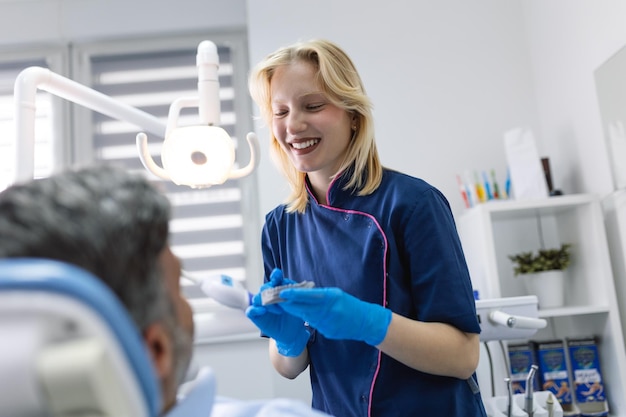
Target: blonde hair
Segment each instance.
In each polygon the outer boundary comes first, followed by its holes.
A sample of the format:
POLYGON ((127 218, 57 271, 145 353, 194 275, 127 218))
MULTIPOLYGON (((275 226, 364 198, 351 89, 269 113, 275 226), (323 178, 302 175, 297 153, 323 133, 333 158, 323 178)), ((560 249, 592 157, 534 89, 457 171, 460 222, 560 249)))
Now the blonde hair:
MULTIPOLYGON (((270 91, 272 78, 277 68, 298 61, 310 63, 317 69, 317 82, 331 102, 355 116, 356 129, 341 167, 334 177, 354 164, 354 173, 343 189, 353 189, 359 195, 368 195, 377 189, 382 179, 382 169, 374 138, 374 127, 371 102, 367 96, 360 77, 352 61, 344 51, 333 43, 326 40, 312 40, 307 42, 300 42, 280 49, 268 56, 254 67, 249 76, 249 89, 252 97, 259 107, 264 120, 271 128, 273 116, 270 91)), ((279 167, 287 179, 292 192, 286 200, 287 211, 304 213, 308 202, 308 195, 305 184, 306 174, 297 170, 281 147, 270 127, 270 155, 275 164, 279 167)))

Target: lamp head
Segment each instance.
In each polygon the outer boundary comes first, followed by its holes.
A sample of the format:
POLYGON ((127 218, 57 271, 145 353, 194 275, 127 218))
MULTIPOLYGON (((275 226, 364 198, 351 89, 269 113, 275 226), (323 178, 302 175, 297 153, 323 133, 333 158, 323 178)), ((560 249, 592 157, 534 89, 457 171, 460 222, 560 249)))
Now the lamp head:
POLYGON ((188 126, 173 129, 165 139, 162 151, 162 158, 163 168, 168 172, 172 182, 178 185, 189 185, 193 188, 200 188, 223 183, 229 178, 235 159, 235 152, 233 143, 227 132, 222 128, 215 126, 188 126))
POLYGON ((216 45, 209 41, 203 41, 198 48, 197 62, 198 70, 198 97, 181 97, 175 100, 170 107, 161 158, 163 167, 159 167, 152 159, 147 143, 147 136, 141 131, 137 136, 137 144, 141 162, 148 171, 165 180, 170 180, 178 185, 186 185, 192 188, 202 188, 224 183, 228 179, 241 178, 252 173, 259 160, 259 147, 256 135, 251 132, 246 137, 250 150, 250 162, 243 168, 233 169, 235 158, 234 143, 224 129, 218 127, 220 111, 219 84, 218 70, 219 60, 216 45), (178 127, 178 121, 181 109, 187 107, 198 107, 200 124, 195 126, 178 127))

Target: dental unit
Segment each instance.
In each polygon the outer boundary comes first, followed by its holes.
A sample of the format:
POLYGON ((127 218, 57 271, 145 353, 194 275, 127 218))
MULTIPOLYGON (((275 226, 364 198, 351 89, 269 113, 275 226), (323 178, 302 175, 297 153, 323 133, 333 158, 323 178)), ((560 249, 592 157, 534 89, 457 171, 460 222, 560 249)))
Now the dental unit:
MULTIPOLYGON (((476 308, 481 326, 480 338, 482 342, 523 339, 530 339, 538 330, 547 327, 547 320, 538 317, 538 300, 536 296, 530 296, 509 297, 493 299, 476 300, 476 308)), ((505 385, 505 394, 491 397, 483 397, 488 417, 563 417, 563 410, 559 402, 554 399, 551 391, 535 391, 533 381, 538 370, 537 365, 533 365, 525 378, 527 387, 525 393, 513 394, 513 380, 510 375, 504 378, 505 385)))

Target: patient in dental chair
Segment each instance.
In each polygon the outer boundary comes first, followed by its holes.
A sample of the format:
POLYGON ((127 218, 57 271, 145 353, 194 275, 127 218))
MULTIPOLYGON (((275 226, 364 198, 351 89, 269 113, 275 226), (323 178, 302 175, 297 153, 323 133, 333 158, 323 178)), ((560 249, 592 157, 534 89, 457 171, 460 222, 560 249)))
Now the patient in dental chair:
MULTIPOLYGON (((170 249, 168 241, 169 234, 170 206, 166 197, 142 176, 109 166, 98 166, 64 171, 47 178, 14 185, 0 193, 0 258, 15 258, 28 257, 54 259, 78 266, 101 279, 118 297, 129 312, 140 331, 161 389, 162 415, 166 413, 176 405, 178 390, 187 372, 193 349, 193 320, 190 306, 181 294, 179 284, 181 269, 180 262, 170 249)), ((212 408, 210 416, 325 416, 300 402, 289 400, 275 400, 247 402, 220 399, 212 408)), ((213 404, 214 398, 207 398, 213 404)))

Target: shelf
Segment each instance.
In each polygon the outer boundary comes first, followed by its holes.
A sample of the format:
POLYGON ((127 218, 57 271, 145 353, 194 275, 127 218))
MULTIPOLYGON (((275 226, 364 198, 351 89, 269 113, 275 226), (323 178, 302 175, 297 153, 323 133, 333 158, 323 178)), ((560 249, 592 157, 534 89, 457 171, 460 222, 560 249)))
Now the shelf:
MULTIPOLYGON (((598 338, 599 355, 610 407, 612 415, 626 415, 626 357, 622 327, 605 224, 605 218, 599 196, 591 194, 578 194, 523 201, 496 201, 484 203, 467 210, 457 219, 457 227, 474 287, 482 299, 514 297, 529 295, 521 277, 514 276, 513 266, 508 256, 515 253, 557 247, 564 243, 572 243, 572 261, 567 271, 566 284, 563 307, 538 310, 538 317, 548 319, 548 326, 538 331, 534 337, 543 340, 554 338, 583 337, 594 336, 598 338)), ((626 194, 623 202, 626 208, 626 194)), ((626 294, 626 283, 623 287, 626 294)))
POLYGON ((493 200, 476 206, 466 211, 466 213, 477 211, 490 214, 494 220, 510 219, 531 214, 538 212, 543 215, 556 214, 566 211, 581 205, 586 205, 597 201, 597 196, 590 194, 576 194, 578 195, 558 196, 543 199, 518 201, 514 200, 493 200))
POLYGON ((610 307, 606 305, 595 305, 591 306, 585 306, 567 307, 547 309, 540 309, 538 312, 538 316, 542 318, 583 315, 589 314, 606 313, 610 312, 610 307))

